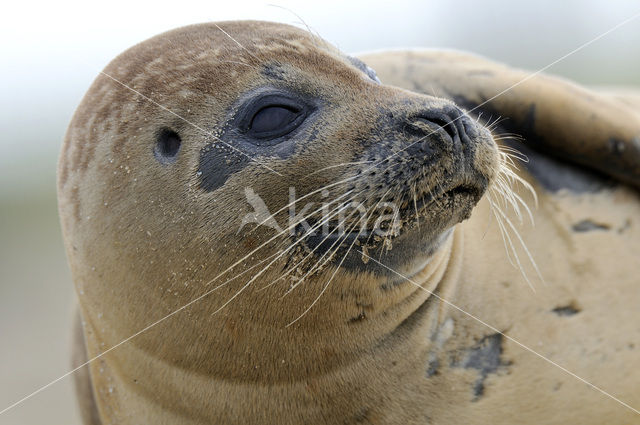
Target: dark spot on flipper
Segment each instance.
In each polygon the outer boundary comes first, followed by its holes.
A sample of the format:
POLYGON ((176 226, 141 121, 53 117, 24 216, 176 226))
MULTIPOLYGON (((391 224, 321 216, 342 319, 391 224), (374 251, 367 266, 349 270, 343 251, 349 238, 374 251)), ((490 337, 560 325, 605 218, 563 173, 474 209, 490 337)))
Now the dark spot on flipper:
POLYGON ((208 191, 212 191, 224 185, 228 178, 233 174, 243 169, 251 160, 246 156, 220 143, 214 143, 203 148, 200 154, 200 158, 199 167, 197 173, 200 179, 202 189, 208 191))
POLYGON ((481 339, 475 346, 463 351, 459 359, 453 362, 451 366, 477 370, 480 376, 475 382, 473 387, 474 401, 478 401, 480 397, 484 394, 484 383, 487 377, 491 373, 496 373, 502 367, 508 366, 512 363, 503 361, 501 357, 503 350, 503 335, 497 332, 496 334, 488 335, 481 339))
POLYGON ((578 232, 587 232, 591 231, 598 230, 606 231, 610 229, 609 225, 597 223, 588 219, 586 219, 577 223, 572 226, 573 231, 578 232))
POLYGON ((640 135, 627 140, 622 140, 614 137, 608 138, 607 148, 598 159, 598 164, 607 172, 623 181, 640 189, 640 135))
POLYGON ((478 370, 482 377, 477 381, 474 390, 474 394, 477 398, 482 395, 484 391, 484 380, 489 373, 493 373, 503 364, 500 358, 502 351, 502 334, 493 334, 482 339, 478 345, 468 350, 466 358, 463 361, 462 366, 466 368, 472 368, 478 370))
POLYGON ((582 310, 573 302, 568 305, 564 306, 558 306, 551 311, 559 316, 572 316, 580 312, 582 310))

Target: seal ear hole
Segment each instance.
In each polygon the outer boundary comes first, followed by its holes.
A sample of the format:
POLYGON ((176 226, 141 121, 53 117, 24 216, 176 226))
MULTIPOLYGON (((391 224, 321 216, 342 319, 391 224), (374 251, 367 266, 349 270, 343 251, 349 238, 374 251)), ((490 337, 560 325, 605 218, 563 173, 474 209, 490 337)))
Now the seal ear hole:
POLYGON ((154 149, 154 153, 157 159, 162 163, 166 164, 174 162, 176 159, 181 146, 181 138, 175 131, 168 129, 162 129, 157 136, 156 143, 154 149))

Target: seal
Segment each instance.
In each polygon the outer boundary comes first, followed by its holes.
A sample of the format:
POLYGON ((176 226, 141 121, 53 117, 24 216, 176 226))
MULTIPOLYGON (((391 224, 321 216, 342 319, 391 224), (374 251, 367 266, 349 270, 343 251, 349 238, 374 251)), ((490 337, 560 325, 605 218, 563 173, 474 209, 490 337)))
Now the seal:
MULTIPOLYGON (((571 148, 544 126, 547 106, 564 115, 568 134, 586 126, 561 104, 539 92, 533 120, 526 121, 536 134, 528 169, 509 169, 514 149, 498 127, 481 125, 472 104, 488 84, 469 84, 456 78, 465 67, 453 68, 449 78, 435 78, 429 69, 448 66, 428 53, 386 53, 365 57, 379 72, 305 31, 282 24, 245 21, 195 25, 164 33, 129 49, 109 64, 88 91, 71 121, 60 157, 58 184, 61 224, 80 307, 74 361, 89 368, 76 376, 84 423, 224 424, 277 423, 591 423, 636 421, 638 371, 620 365, 635 364, 640 343, 633 252, 638 252, 640 200, 634 188, 636 162, 605 148, 613 137, 619 150, 636 145, 626 134, 640 129, 631 112, 624 126, 607 111, 598 126, 609 139, 589 138, 573 161, 567 160, 571 148), (541 208, 531 211, 537 227, 514 226, 532 186, 538 191, 541 208), (524 278, 534 265, 523 252, 532 254, 546 283, 531 296, 524 278), (411 83, 430 81, 443 92, 436 98, 411 83), (613 400, 556 365, 617 396, 613 400), (565 181, 585 183, 591 190, 559 188, 565 181), (461 109, 452 93, 464 93, 469 114, 461 109), (550 185, 539 176, 555 169, 550 185)), ((512 104, 487 106, 520 118, 512 104)), ((567 91, 567 99, 578 102, 586 94, 567 91)), ((488 70, 499 66, 483 61, 488 70)))

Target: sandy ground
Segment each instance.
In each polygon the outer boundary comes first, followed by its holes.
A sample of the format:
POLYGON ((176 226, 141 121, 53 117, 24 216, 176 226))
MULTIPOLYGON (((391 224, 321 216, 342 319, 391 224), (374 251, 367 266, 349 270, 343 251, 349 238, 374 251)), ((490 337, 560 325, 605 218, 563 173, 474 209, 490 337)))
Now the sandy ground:
MULTIPOLYGON (((70 329, 73 301, 72 285, 61 238, 54 195, 52 190, 43 196, 34 196, 32 200, 0 200, 0 397, 0 411, 17 401, 70 371, 69 352, 70 329)), ((0 416, 0 424, 79 424, 79 418, 73 396, 72 378, 66 377, 8 411, 0 416)))

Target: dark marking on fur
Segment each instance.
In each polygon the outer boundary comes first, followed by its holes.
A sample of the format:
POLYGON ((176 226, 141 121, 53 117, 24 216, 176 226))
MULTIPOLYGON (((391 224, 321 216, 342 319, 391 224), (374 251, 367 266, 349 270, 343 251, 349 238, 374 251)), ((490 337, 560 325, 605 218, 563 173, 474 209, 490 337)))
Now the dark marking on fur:
POLYGON ((350 324, 356 323, 364 320, 365 318, 366 320, 366 315, 364 311, 362 311, 356 316, 351 318, 348 322, 350 324))
POLYGON ((558 315, 559 316, 572 316, 580 312, 582 310, 573 302, 572 302, 568 305, 564 306, 560 306, 553 309, 552 312, 558 315))
POLYGON ((588 219, 586 219, 577 223, 572 226, 572 230, 575 232, 588 232, 597 230, 601 230, 606 231, 610 229, 610 226, 606 224, 600 224, 588 219))
POLYGON ((429 360, 428 366, 426 372, 426 377, 430 378, 431 377, 438 374, 439 372, 440 362, 438 358, 436 358, 430 361, 429 360))
POLYGON ((261 73, 265 76, 274 79, 285 81, 286 79, 286 74, 284 70, 277 64, 270 63, 266 64, 262 67, 261 73))
POLYGON ((212 191, 224 185, 228 178, 233 174, 243 169, 251 161, 248 157, 241 154, 222 144, 215 144, 206 146, 201 152, 200 155, 199 167, 197 173, 200 179, 202 189, 208 191, 212 191))
POLYGON ((484 336, 475 346, 463 351, 460 359, 451 364, 455 367, 462 367, 466 369, 476 369, 480 375, 473 387, 474 401, 478 401, 483 394, 485 389, 484 382, 490 373, 497 373, 499 368, 511 365, 511 362, 506 362, 501 359, 503 348, 503 335, 499 333, 484 336))

